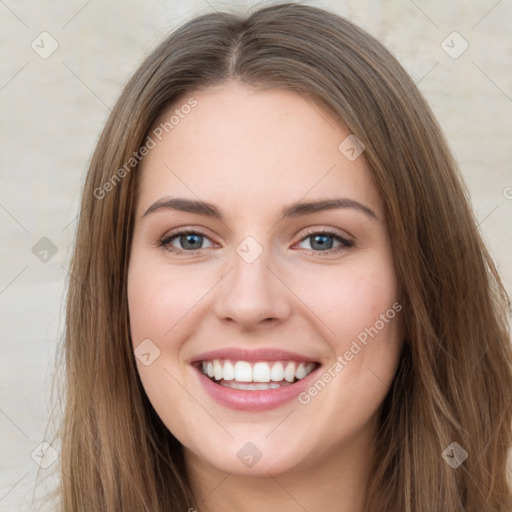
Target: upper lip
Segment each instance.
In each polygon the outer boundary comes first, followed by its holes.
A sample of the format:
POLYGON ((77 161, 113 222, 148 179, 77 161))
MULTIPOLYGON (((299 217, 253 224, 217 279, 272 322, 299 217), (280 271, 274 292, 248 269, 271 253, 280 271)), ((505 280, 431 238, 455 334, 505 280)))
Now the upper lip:
POLYGON ((232 348, 223 348, 202 353, 192 358, 190 364, 217 359, 226 359, 234 361, 245 361, 249 362, 268 361, 284 361, 313 362, 319 362, 316 359, 289 351, 266 348, 254 349, 232 348))

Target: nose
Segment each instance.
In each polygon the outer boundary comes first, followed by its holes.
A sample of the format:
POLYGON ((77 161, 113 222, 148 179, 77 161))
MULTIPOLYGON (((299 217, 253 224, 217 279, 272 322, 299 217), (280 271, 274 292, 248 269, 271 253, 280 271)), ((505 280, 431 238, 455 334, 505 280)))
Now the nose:
POLYGON ((249 262, 235 252, 231 261, 230 269, 219 284, 214 307, 214 312, 219 319, 226 322, 234 322, 245 330, 250 330, 264 325, 281 323, 290 316, 292 307, 291 300, 292 293, 275 270, 271 268, 272 264, 268 249, 264 251, 255 261, 249 262))

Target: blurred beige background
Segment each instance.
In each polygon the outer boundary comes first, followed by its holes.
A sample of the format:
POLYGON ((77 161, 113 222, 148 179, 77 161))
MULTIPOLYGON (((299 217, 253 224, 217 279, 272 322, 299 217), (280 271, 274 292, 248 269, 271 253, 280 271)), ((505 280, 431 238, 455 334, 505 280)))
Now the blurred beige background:
MULTIPOLYGON (((196 15, 223 9, 243 12, 255 2, 95 0, 43 1, 0 0, 0 166, 0 309, 1 313, 0 412, 0 510, 7 511, 34 510, 29 501, 38 469, 42 478, 52 471, 37 464, 37 449, 44 440, 49 407, 49 389, 55 345, 63 329, 64 294, 81 184, 98 135, 122 87, 144 57, 171 30, 196 15)), ((398 58, 415 79, 441 123, 466 180, 483 236, 512 295, 512 104, 512 4, 510 0, 453 1, 391 0, 326 1, 305 3, 325 7, 351 19, 382 41, 398 58)))

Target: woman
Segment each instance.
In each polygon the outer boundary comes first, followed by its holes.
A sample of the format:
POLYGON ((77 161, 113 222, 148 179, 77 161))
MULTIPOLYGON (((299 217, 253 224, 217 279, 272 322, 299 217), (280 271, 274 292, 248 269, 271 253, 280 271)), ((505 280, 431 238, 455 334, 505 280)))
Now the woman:
POLYGON ((61 426, 61 507, 65 511, 216 510, 457 511, 510 510, 511 494, 505 468, 511 445, 512 359, 506 313, 509 300, 477 230, 461 178, 432 112, 405 71, 378 41, 339 16, 311 6, 283 4, 259 9, 245 19, 224 12, 200 16, 178 29, 147 58, 126 86, 106 124, 93 157, 85 183, 69 288, 65 342, 66 372, 66 410, 61 426))

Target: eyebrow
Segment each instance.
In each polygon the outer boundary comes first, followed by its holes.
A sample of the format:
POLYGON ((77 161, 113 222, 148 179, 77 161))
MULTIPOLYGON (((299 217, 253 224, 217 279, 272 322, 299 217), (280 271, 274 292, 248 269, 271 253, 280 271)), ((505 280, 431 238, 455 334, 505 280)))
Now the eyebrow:
MULTIPOLYGON (((352 208, 365 214, 372 219, 378 219, 376 213, 370 208, 354 200, 346 198, 339 198, 335 199, 328 199, 305 202, 295 202, 289 205, 285 206, 279 215, 276 222, 278 222, 286 218, 294 218, 311 214, 321 211, 343 208, 352 208)), ((164 197, 154 202, 145 212, 142 217, 161 209, 168 209, 192 213, 221 220, 224 218, 220 210, 213 204, 202 201, 193 200, 184 198, 172 198, 164 197)))

